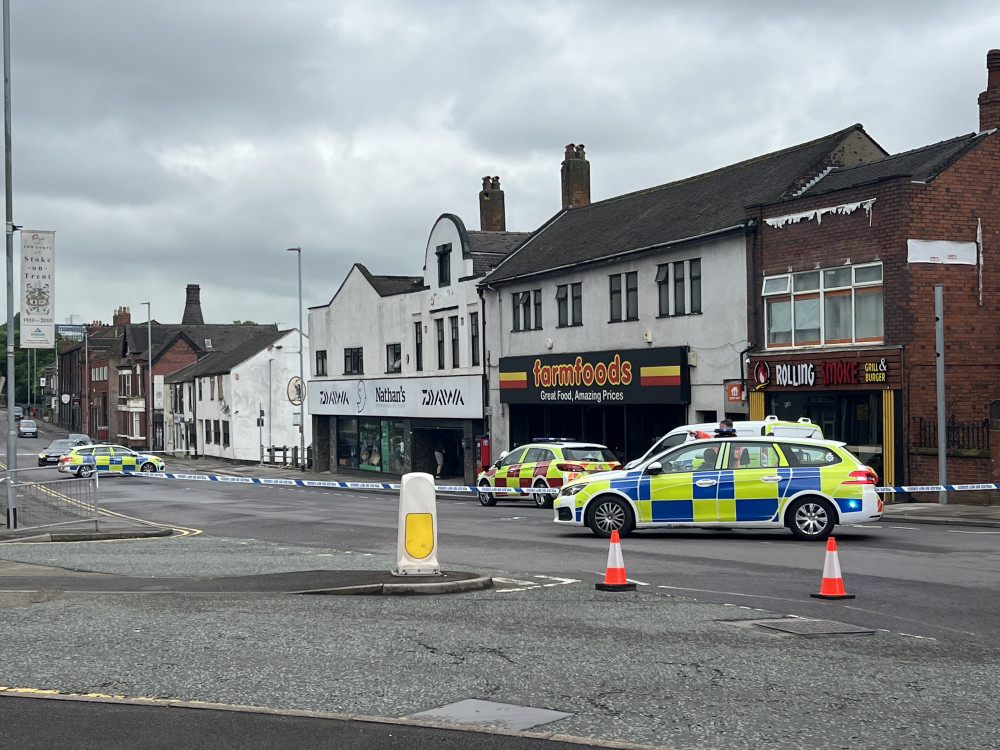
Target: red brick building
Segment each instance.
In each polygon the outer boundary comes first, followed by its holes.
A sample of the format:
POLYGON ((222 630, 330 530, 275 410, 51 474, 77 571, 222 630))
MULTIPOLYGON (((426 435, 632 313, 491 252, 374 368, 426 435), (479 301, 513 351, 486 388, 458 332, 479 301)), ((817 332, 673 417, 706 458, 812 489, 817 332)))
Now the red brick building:
MULTIPOLYGON (((938 483, 935 286, 942 286, 947 434, 947 483, 998 482, 998 462, 991 457, 990 418, 1000 418, 1000 191, 1000 49, 987 55, 988 88, 979 97, 980 119, 978 132, 852 167, 830 169, 808 187, 782 200, 748 208, 748 290, 751 351, 746 361, 751 418, 806 416, 821 424, 827 436, 844 441, 878 470, 884 485, 938 483)), ((992 433, 993 453, 997 452, 1000 433, 992 433)))

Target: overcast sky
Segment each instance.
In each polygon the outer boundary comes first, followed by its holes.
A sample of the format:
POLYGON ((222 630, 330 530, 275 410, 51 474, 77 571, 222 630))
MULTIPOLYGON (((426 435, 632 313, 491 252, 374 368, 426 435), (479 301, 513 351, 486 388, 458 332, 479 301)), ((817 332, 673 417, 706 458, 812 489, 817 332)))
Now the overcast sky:
POLYGON ((374 274, 421 274, 427 234, 441 213, 457 213, 469 229, 479 229, 478 198, 483 175, 500 176, 510 231, 531 231, 560 209, 560 167, 566 143, 584 143, 591 166, 593 201, 672 181, 825 135, 859 122, 887 151, 899 152, 978 130, 977 96, 986 86, 986 52, 1000 46, 1000 4, 993 0, 823 3, 702 0, 695 2, 388 0, 9 0, 14 224, 56 232, 56 322, 110 321, 116 307, 130 306, 135 322, 145 321, 147 300, 157 321, 180 322, 187 284, 200 284, 205 322, 227 323, 237 319, 297 327, 298 297, 294 245, 302 248, 304 308, 328 303, 354 262, 363 262, 374 274))

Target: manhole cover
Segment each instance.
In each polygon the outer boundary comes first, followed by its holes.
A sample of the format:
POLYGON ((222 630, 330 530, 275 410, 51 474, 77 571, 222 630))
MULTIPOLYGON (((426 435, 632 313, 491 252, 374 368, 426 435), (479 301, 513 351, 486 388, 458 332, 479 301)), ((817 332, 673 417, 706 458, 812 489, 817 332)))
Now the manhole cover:
POLYGON ((573 714, 551 710, 472 699, 468 699, 430 710, 411 714, 411 718, 423 718, 436 719, 454 723, 486 725, 502 727, 513 730, 525 730, 568 717, 573 714))
POLYGON ((831 635, 875 635, 875 630, 829 620, 817 620, 798 618, 783 618, 785 619, 753 621, 753 624, 763 627, 791 634, 812 637, 831 635))

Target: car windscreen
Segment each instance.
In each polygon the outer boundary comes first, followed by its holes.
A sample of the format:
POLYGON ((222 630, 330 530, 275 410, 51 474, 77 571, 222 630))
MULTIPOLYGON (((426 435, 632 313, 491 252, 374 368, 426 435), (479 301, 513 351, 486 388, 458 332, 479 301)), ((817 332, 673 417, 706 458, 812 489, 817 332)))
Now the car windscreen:
POLYGON ((617 463, 618 459, 608 448, 597 446, 578 446, 574 447, 563 447, 564 458, 567 460, 587 462, 610 463, 617 463))

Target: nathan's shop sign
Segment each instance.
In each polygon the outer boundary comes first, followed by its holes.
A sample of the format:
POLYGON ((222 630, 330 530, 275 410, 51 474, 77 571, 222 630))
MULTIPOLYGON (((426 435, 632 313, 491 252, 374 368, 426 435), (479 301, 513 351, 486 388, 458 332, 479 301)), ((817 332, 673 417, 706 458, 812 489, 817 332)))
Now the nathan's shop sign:
POLYGON ((308 382, 309 413, 316 415, 422 417, 481 419, 483 410, 482 383, 480 376, 452 376, 447 377, 405 378, 330 381, 326 380, 312 380, 308 382))
POLYGON ((595 352, 529 357, 508 357, 500 359, 499 387, 501 403, 591 404, 686 403, 690 402, 690 386, 686 347, 595 352))
POLYGON ((809 362, 784 363, 771 361, 759 361, 753 369, 754 387, 760 389, 769 386, 792 387, 802 387, 879 384, 886 384, 889 370, 887 358, 882 358, 870 361, 856 360, 825 360, 817 363, 809 362))

